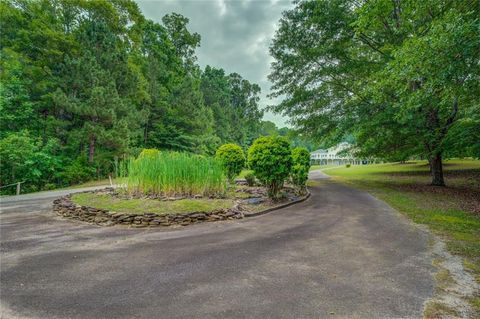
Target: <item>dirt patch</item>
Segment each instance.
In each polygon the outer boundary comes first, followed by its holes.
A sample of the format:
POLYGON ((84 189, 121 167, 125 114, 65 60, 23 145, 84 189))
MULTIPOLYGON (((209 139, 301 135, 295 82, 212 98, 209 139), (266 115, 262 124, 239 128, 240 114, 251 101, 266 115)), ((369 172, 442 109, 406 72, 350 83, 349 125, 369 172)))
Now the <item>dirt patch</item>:
POLYGON ((434 264, 438 271, 435 277, 437 283, 436 296, 425 303, 424 313, 424 317, 428 319, 441 318, 460 318, 462 319, 473 318, 475 310, 471 308, 468 299, 476 295, 480 292, 480 286, 475 280, 471 274, 464 269, 461 257, 452 255, 446 250, 445 243, 435 237, 432 249, 433 250, 434 264))

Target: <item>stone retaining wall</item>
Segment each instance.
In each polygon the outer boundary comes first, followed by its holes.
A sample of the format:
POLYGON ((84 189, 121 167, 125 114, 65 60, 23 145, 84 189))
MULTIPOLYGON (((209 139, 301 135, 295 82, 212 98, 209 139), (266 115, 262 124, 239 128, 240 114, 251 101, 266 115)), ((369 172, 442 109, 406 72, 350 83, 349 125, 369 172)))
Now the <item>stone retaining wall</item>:
POLYGON ((163 215, 152 213, 137 214, 116 212, 85 206, 78 205, 73 202, 70 195, 67 195, 58 199, 53 202, 53 211, 59 215, 64 217, 83 221, 104 226, 109 226, 117 224, 128 225, 135 227, 152 227, 161 226, 180 225, 184 226, 195 223, 202 222, 208 222, 222 220, 230 220, 243 218, 244 214, 240 208, 236 205, 229 209, 219 209, 209 212, 202 212, 182 213, 163 215))

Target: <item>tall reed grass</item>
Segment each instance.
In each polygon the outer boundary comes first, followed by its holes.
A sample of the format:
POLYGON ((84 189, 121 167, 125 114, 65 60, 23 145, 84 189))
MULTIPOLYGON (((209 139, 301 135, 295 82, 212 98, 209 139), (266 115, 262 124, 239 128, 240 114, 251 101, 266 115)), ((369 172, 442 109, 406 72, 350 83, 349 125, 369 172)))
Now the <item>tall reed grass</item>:
POLYGON ((186 153, 168 152, 161 152, 147 156, 140 156, 136 159, 131 159, 122 165, 118 163, 119 171, 119 177, 125 176, 124 180, 126 188, 130 192, 159 195, 164 196, 190 196, 194 195, 211 196, 223 195, 226 190, 226 177, 221 162, 213 158, 186 153))

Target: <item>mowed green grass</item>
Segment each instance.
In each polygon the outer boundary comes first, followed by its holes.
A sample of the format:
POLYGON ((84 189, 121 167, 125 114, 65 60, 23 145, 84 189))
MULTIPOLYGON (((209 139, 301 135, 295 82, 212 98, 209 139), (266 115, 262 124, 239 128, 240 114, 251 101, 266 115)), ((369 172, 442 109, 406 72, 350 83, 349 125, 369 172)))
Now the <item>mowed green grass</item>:
MULTIPOLYGON (((450 252, 463 257, 465 267, 474 273, 476 279, 480 284, 480 160, 449 160, 444 163, 445 180, 447 187, 436 187, 428 185, 430 181, 429 168, 426 161, 410 162, 403 164, 396 163, 352 166, 348 169, 344 166, 324 171, 333 178, 369 192, 373 195, 383 200, 391 206, 411 218, 414 222, 428 226, 435 233, 444 239, 450 252)), ((480 298, 476 297, 471 303, 480 309, 480 298)))
POLYGON ((206 212, 222 208, 229 208, 233 206, 234 202, 232 199, 184 199, 172 201, 164 201, 149 199, 125 199, 115 198, 111 196, 91 193, 81 193, 72 195, 72 199, 76 204, 87 206, 118 212, 135 213, 142 214, 146 212, 150 213, 165 214, 179 213, 200 212, 206 212))
POLYGON ((315 170, 321 170, 327 168, 338 167, 340 166, 336 165, 329 164, 327 165, 311 165, 310 170, 310 171, 315 170))

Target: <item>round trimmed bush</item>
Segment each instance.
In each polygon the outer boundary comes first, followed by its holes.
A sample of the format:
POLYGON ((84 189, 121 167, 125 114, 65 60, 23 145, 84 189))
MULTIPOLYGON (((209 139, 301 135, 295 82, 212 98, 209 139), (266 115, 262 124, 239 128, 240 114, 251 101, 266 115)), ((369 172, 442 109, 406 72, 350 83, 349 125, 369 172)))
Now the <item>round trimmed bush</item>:
POLYGON ((310 167, 310 154, 307 149, 299 147, 292 150, 292 158, 293 164, 291 172, 291 180, 297 191, 301 194, 305 193, 306 187, 306 182, 308 179, 308 174, 310 167))
POLYGON ((239 175, 245 164, 245 157, 244 153, 242 149, 239 145, 230 143, 231 144, 225 144, 219 147, 216 152, 216 158, 220 160, 224 167, 228 180, 231 182, 239 175))
POLYGON ((283 186, 284 181, 289 175, 292 164, 292 159, 290 145, 288 141, 282 137, 274 136, 270 136, 266 137, 261 137, 255 140, 248 152, 248 161, 249 167, 253 170, 256 177, 267 187, 269 197, 273 199, 277 199, 279 191, 283 186))

